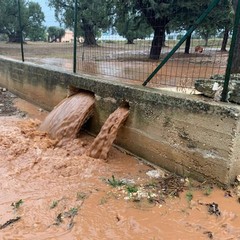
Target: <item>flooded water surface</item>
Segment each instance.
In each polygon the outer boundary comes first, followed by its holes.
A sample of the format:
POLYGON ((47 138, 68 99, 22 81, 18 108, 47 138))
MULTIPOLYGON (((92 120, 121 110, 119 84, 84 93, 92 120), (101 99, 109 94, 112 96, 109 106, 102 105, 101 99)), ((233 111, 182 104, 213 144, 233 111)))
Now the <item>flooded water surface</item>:
MULTIPOLYGON (((178 177, 147 165, 133 157, 112 147, 107 155, 108 162, 101 159, 91 157, 84 154, 87 150, 92 149, 95 139, 81 131, 79 137, 60 144, 50 135, 40 129, 42 121, 33 117, 24 119, 13 116, 11 117, 0 117, 0 171, 1 175, 0 216, 0 239, 7 240, 33 239, 42 240, 98 240, 111 239, 127 240, 131 239, 142 240, 153 240, 180 239, 184 240, 201 239, 240 239, 240 205, 234 189, 227 191, 206 183, 196 183, 191 180, 178 177)), ((111 126, 110 122, 121 123, 115 130, 121 131, 122 120, 126 119, 129 110, 120 108, 115 115, 111 115, 107 126, 111 126)), ((92 106, 92 99, 85 96, 79 97, 88 103, 92 106)))

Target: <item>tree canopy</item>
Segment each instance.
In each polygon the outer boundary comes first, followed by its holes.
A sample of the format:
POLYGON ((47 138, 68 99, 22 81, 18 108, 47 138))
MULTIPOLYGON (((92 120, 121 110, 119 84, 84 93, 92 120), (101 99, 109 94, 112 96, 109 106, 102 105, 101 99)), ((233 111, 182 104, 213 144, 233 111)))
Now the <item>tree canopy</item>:
MULTIPOLYGON (((133 43, 134 39, 140 38, 144 38, 153 32, 153 38, 149 55, 151 59, 159 59, 165 38, 166 29, 175 30, 187 30, 193 25, 195 21, 209 5, 209 0, 124 0, 78 0, 78 31, 79 35, 83 35, 85 40, 85 45, 96 45, 96 36, 101 32, 108 30, 114 26, 120 35, 126 37, 129 43, 133 43)), ((230 30, 232 18, 231 11, 232 5, 231 0, 222 0, 218 6, 214 9, 197 30, 198 35, 201 35, 207 43, 209 36, 214 35, 218 32, 230 30)), ((50 6, 54 8, 56 17, 60 22, 64 23, 66 27, 73 29, 74 4, 74 0, 49 0, 50 6)), ((185 51, 189 53, 191 37, 188 38, 185 51)))
POLYGON ((153 31, 151 27, 146 21, 146 20, 141 12, 134 8, 134 6, 131 2, 127 2, 123 5, 122 1, 117 1, 116 4, 116 15, 114 21, 114 26, 115 26, 118 33, 120 35, 126 38, 128 44, 132 44, 135 39, 144 39, 149 36, 153 31))
POLYGON ((43 25, 43 24, 45 17, 43 12, 42 11, 41 6, 37 3, 33 2, 29 2, 28 4, 27 13, 28 17, 27 22, 24 26, 26 34, 26 37, 30 38, 30 40, 35 41, 41 40, 45 40, 45 33, 46 29, 43 25))
POLYGON ((61 42, 61 38, 65 35, 65 29, 53 26, 52 26, 50 27, 49 27, 47 31, 48 35, 48 41, 53 42, 57 42, 55 41, 59 40, 59 42, 61 42))
MULTIPOLYGON (((84 45, 96 45, 96 37, 100 31, 104 31, 108 29, 111 25, 113 17, 113 7, 112 0, 95 0, 91 1, 87 0, 77 0, 78 20, 78 35, 84 35, 84 45)), ((74 23, 74 0, 49 0, 49 6, 55 8, 55 14, 56 18, 68 28, 73 29, 74 23)))
MULTIPOLYGON (((222 32, 226 29, 230 30, 232 27, 233 15, 232 2, 228 0, 222 0, 213 10, 206 18, 203 22, 198 28, 197 31, 200 36, 205 40, 205 46, 207 46, 209 37, 214 36, 216 36, 218 32, 222 32)), ((208 2, 204 5, 207 7, 208 2)))
POLYGON ((43 25, 44 19, 44 15, 39 4, 34 2, 28 2, 24 0, 20 0, 21 17, 22 29, 20 29, 19 23, 19 19, 18 6, 16 0, 0 0, 0 6, 1 4, 0 13, 0 33, 8 36, 10 42, 20 42, 20 30, 22 30, 24 37, 27 37, 34 41, 39 40, 43 40, 45 32, 45 28, 43 25))

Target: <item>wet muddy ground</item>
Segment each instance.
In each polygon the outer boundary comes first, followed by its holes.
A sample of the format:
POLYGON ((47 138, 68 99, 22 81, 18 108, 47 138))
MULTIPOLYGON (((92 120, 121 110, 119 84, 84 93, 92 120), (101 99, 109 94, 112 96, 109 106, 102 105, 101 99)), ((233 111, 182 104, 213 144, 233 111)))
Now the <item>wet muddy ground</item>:
POLYGON ((84 151, 95 139, 82 131, 78 138, 60 147, 44 133, 38 131, 38 126, 47 114, 43 110, 15 97, 11 93, 0 91, 1 110, 0 123, 0 171, 1 175, 0 216, 0 239, 13 240, 27 239, 70 240, 140 239, 144 240, 207 239, 240 239, 240 207, 238 190, 240 185, 237 179, 235 185, 228 189, 221 189, 213 184, 196 182, 191 179, 179 177, 149 165, 113 147, 111 149, 107 161, 82 155, 84 151))

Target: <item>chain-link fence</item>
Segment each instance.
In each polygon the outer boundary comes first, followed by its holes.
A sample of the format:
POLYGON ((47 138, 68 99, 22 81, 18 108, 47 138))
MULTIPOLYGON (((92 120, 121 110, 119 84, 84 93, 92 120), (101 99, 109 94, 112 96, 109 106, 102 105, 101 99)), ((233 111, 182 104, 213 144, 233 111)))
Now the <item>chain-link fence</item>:
POLYGON ((215 75, 225 75, 233 33, 234 20, 236 10, 232 1, 224 0, 214 0, 210 3, 206 0, 126 0, 95 0, 91 1, 83 0, 73 0, 63 1, 49 0, 44 2, 52 7, 50 11, 42 7, 38 2, 28 2, 24 0, 18 0, 18 8, 15 0, 7 0, 3 2, 2 9, 9 11, 8 16, 0 15, 0 54, 13 58, 33 62, 40 64, 57 66, 67 70, 99 76, 112 80, 116 79, 125 82, 135 84, 148 84, 153 87, 159 87, 183 89, 193 89, 196 79, 208 79, 215 75), (44 22, 39 20, 43 15, 48 22, 48 27, 44 27, 44 22), (55 26, 54 13, 61 25, 55 26), (24 40, 22 46, 23 51, 21 56, 20 38, 24 40), (12 36, 7 30, 11 24, 12 36), (178 43, 180 47, 172 51, 178 43), (18 34, 21 27, 22 37, 18 34), (7 9, 12 3, 12 8, 7 9), (163 66, 158 67, 164 61, 163 66))

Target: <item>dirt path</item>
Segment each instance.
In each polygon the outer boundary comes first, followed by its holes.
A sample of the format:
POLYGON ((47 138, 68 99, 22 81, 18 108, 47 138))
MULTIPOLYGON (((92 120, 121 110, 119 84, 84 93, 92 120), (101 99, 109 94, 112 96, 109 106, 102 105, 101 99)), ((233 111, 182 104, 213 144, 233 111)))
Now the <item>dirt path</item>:
POLYGON ((209 183, 197 183, 190 179, 178 177, 147 165, 133 157, 114 148, 111 149, 107 163, 99 159, 94 159, 81 154, 95 140, 81 131, 80 138, 60 147, 45 134, 37 130, 41 121, 37 118, 42 118, 47 114, 40 109, 21 100, 17 101, 17 107, 27 112, 25 114, 15 108, 13 102, 15 98, 12 94, 3 91, 0 95, 0 103, 4 102, 8 110, 3 110, 0 119, 0 171, 1 175, 0 218, 0 239, 13 240, 27 239, 70 240, 101 240, 114 239, 125 240, 134 239, 142 240, 211 239, 240 239, 240 208, 239 199, 236 193, 239 186, 237 181, 235 187, 227 190, 222 190, 209 183))

